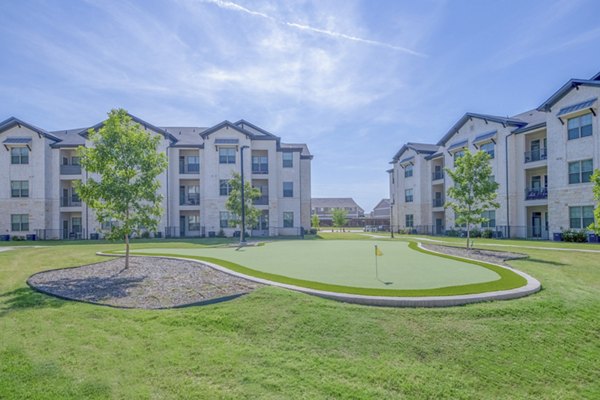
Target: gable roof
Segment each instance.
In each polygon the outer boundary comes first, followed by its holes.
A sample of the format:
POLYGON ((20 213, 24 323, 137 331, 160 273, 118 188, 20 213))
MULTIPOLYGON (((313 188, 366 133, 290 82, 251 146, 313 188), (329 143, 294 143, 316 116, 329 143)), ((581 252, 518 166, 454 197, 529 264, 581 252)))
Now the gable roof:
POLYGON ((552 107, 572 90, 572 89, 577 88, 580 86, 585 86, 600 87, 600 80, 594 80, 596 79, 600 79, 600 73, 591 80, 573 79, 570 80, 559 89, 543 103, 536 110, 541 111, 550 112, 552 107))
POLYGON ((600 72, 598 72, 598 73, 591 77, 590 80, 600 80, 600 72))
POLYGON ((527 124, 524 121, 510 117, 504 117, 492 115, 467 112, 460 118, 436 145, 440 146, 444 146, 451 137, 455 135, 466 122, 474 118, 495 122, 503 125, 504 126, 515 126, 519 127, 527 124))
POLYGON ((57 137, 49 132, 43 129, 37 127, 15 117, 11 117, 1 122, 0 123, 0 133, 1 133, 16 126, 23 126, 35 132, 39 135, 51 140, 58 142, 62 140, 57 137))
POLYGON ((373 211, 378 210, 376 209, 388 208, 389 210, 390 206, 390 199, 384 198, 385 199, 381 199, 373 209, 373 211))
MULTIPOLYGON (((233 124, 245 130, 249 130, 246 128, 248 127, 268 137, 274 138, 278 138, 277 136, 253 124, 243 119, 239 120, 233 124)), ((252 133, 254 132, 250 131, 248 132, 252 133)))
POLYGON ((208 137, 209 135, 218 131, 221 129, 225 128, 229 129, 230 128, 248 137, 252 138, 254 135, 250 132, 234 124, 227 120, 217 124, 212 127, 208 128, 201 133, 200 134, 201 137, 204 138, 208 137))
MULTIPOLYGON (((175 143, 178 141, 177 138, 163 129, 155 126, 131 114, 127 113, 128 116, 135 122, 139 124, 145 128, 149 128, 162 135, 173 143, 175 143)), ((83 130, 78 134, 87 139, 89 129, 95 130, 99 129, 105 124, 106 120, 102 120, 104 121, 98 123, 91 127, 83 130)))
POLYGON ((432 144, 418 143, 408 142, 402 146, 398 152, 394 155, 392 163, 398 161, 400 157, 406 150, 410 149, 414 150, 418 154, 433 154, 438 150, 439 146, 432 144))
POLYGON ((313 208, 317 207, 321 208, 324 207, 335 208, 356 207, 360 211, 364 212, 364 210, 355 202, 353 198, 311 198, 311 207, 313 208))

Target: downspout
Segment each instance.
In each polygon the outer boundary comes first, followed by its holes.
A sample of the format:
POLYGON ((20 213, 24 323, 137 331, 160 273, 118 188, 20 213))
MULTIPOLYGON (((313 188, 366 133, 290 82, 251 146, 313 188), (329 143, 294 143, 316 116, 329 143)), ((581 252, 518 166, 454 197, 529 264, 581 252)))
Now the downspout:
POLYGON ((169 146, 166 150, 167 163, 166 178, 166 208, 167 210, 166 217, 165 238, 167 233, 168 232, 166 228, 170 226, 170 209, 169 204, 171 199, 170 192, 171 192, 169 184, 170 162, 169 155, 170 151, 169 151, 171 147, 169 146))
POLYGON ((505 170, 506 174, 505 178, 506 184, 506 210, 507 232, 507 238, 511 238, 510 231, 510 212, 509 189, 509 166, 508 153, 509 155, 508 148, 508 140, 509 136, 513 135, 513 131, 505 137, 505 170))

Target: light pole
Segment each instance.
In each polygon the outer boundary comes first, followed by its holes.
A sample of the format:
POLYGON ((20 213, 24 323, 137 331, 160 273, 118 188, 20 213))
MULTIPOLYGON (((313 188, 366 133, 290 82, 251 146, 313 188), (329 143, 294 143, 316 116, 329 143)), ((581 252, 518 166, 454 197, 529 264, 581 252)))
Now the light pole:
POLYGON ((392 199, 390 203, 390 226, 391 238, 394 238, 393 219, 393 209, 395 201, 392 199))
POLYGON ((240 147, 241 176, 241 225, 240 242, 240 246, 246 245, 245 236, 245 196, 244 191, 245 193, 244 172, 244 150, 250 147, 245 145, 240 147))

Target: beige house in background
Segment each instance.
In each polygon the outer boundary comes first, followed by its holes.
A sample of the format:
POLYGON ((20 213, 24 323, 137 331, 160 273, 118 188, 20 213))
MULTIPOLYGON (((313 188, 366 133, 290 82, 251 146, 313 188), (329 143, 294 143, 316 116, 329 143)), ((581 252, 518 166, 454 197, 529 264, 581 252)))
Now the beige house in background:
MULTIPOLYGON (((161 137, 160 148, 168 157, 168 170, 160 176, 164 213, 160 220, 158 235, 172 237, 216 236, 221 230, 230 237, 236 230, 228 225, 229 214, 225 207, 229 191, 228 181, 234 172, 241 172, 241 152, 244 151, 244 174, 247 181, 261 190, 262 196, 254 203, 263 213, 257 226, 253 227, 252 234, 261 236, 299 235, 302 228, 310 229, 311 161, 313 157, 305 144, 286 144, 277 136, 244 120, 233 123, 226 121, 209 128, 195 127, 156 127, 132 115, 133 120, 147 130, 161 137)), ((75 181, 88 179, 88 174, 80 167, 76 147, 88 145, 87 132, 89 128, 49 132, 13 117, 0 123, 0 141, 4 149, 0 152, 0 239, 18 236, 34 235, 42 239, 73 239, 102 237, 102 228, 92 212, 78 197, 73 187, 75 181)), ((102 126, 102 122, 90 128, 97 129, 102 126)))
POLYGON ((593 220, 594 199, 589 178, 594 169, 600 167, 600 148, 598 106, 600 91, 600 73, 589 79, 571 79, 536 109, 510 117, 472 113, 467 113, 435 144, 407 143, 397 152, 392 161, 392 169, 388 170, 392 211, 391 223, 394 230, 405 229, 424 234, 443 234, 456 228, 452 211, 444 209, 446 189, 453 184, 443 169, 453 167, 455 161, 465 150, 489 152, 495 181, 499 183, 498 196, 499 208, 485 212, 489 222, 482 225, 481 229, 491 229, 495 237, 517 237, 547 239, 564 229, 585 229, 593 220))

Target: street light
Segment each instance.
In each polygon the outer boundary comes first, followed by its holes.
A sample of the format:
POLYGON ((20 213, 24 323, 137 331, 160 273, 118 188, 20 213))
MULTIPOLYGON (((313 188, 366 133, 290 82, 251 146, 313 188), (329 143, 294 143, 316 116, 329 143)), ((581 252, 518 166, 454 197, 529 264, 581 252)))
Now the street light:
POLYGON ((244 191, 245 193, 244 172, 244 150, 250 147, 245 145, 240 147, 241 177, 241 225, 240 242, 240 246, 246 245, 245 236, 245 196, 244 191))
POLYGON ((393 198, 390 203, 390 226, 391 238, 394 238, 393 218, 393 209, 395 202, 393 198))

